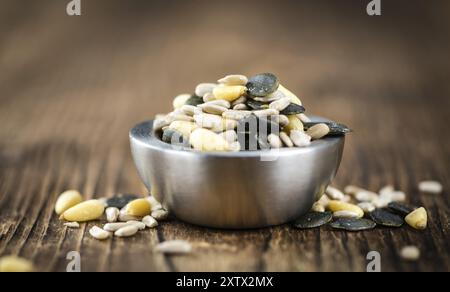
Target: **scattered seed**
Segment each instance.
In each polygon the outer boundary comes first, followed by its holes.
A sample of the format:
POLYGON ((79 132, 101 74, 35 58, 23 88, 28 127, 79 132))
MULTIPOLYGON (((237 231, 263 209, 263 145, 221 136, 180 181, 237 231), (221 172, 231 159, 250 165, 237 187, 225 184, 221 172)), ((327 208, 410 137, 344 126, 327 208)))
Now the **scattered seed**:
POLYGON ((83 199, 81 195, 78 191, 74 190, 68 190, 70 191, 63 192, 59 197, 56 202, 55 206, 55 210, 56 214, 60 215, 62 214, 69 209, 79 204, 83 201, 83 199))
POLYGON ((115 231, 114 235, 117 237, 130 237, 135 235, 139 230, 139 228, 135 225, 128 225, 116 231, 115 231))
POLYGON ((368 214, 372 212, 376 209, 374 205, 372 203, 366 202, 361 202, 363 203, 359 203, 358 206, 359 207, 363 210, 365 214, 368 214))
POLYGON ((0 272, 3 273, 24 273, 31 272, 36 271, 32 262, 22 258, 20 258, 16 256, 6 256, 1 258, 0 259, 0 272))
POLYGON ((305 147, 310 145, 311 143, 311 137, 303 132, 295 130, 292 130, 290 133, 290 137, 295 146, 300 147, 305 147))
POLYGON ((162 204, 152 195, 151 195, 146 198, 150 203, 152 207, 152 211, 158 210, 163 208, 162 204))
POLYGON ((390 203, 392 202, 391 199, 387 198, 383 198, 379 197, 371 202, 377 207, 375 208, 379 208, 381 209, 383 208, 387 208, 390 203))
POLYGON ((340 218, 330 224, 331 227, 335 229, 339 229, 349 231, 361 231, 374 229, 376 227, 376 223, 370 220, 366 219, 344 218, 340 218))
POLYGON ((405 204, 400 203, 396 202, 393 202, 388 204, 389 209, 398 214, 404 217, 411 213, 416 209, 412 207, 405 204))
POLYGON ((222 117, 226 119, 230 119, 238 121, 246 118, 252 115, 252 112, 250 111, 232 110, 228 110, 222 114, 222 117))
POLYGON ((195 95, 198 97, 202 97, 206 94, 208 93, 212 93, 213 91, 217 86, 217 84, 211 83, 202 83, 198 85, 195 90, 195 95))
POLYGON ((285 146, 291 148, 294 146, 294 145, 290 137, 284 132, 280 132, 280 138, 285 146))
POLYGON ((80 224, 77 222, 70 222, 66 223, 63 225, 69 228, 75 229, 79 229, 80 228, 80 224))
POLYGON ((370 215, 371 219, 379 225, 387 227, 399 227, 403 226, 404 222, 403 218, 395 214, 389 212, 383 209, 376 209, 376 210, 370 213, 370 215))
POLYGON ((229 75, 225 77, 219 80, 218 79, 218 83, 231 86, 236 85, 241 85, 245 86, 248 82, 248 78, 246 76, 242 75, 229 75))
POLYGON ((134 226, 138 228, 140 230, 145 230, 146 226, 143 222, 139 221, 133 221, 135 220, 126 222, 127 226, 134 226))
POLYGON ((142 219, 142 224, 143 222, 146 226, 146 227, 150 228, 154 228, 158 226, 158 223, 156 219, 155 219, 151 216, 147 216, 142 219))
POLYGON ((151 214, 151 207, 152 207, 148 200, 147 200, 143 198, 141 199, 137 199, 128 203, 126 207, 125 208, 125 212, 129 215, 137 217, 143 217, 151 214))
POLYGON ((175 109, 179 109, 186 104, 186 102, 193 96, 189 94, 183 94, 176 97, 173 102, 173 108, 175 109))
POLYGON ((242 104, 238 104, 233 107, 233 110, 245 110, 245 111, 249 109, 247 105, 240 103, 242 104))
POLYGON ((318 202, 317 202, 315 203, 314 203, 311 210, 314 212, 317 212, 322 213, 326 211, 326 208, 318 202))
POLYGON ((160 253, 169 254, 187 254, 192 252, 192 245, 189 243, 185 241, 179 240, 174 240, 172 241, 166 241, 159 244, 155 247, 155 251, 160 253))
POLYGON ((90 235, 96 239, 101 240, 105 240, 111 237, 111 233, 100 228, 96 226, 93 226, 89 231, 90 235))
POLYGON ((153 211, 151 214, 152 217, 158 221, 162 221, 165 220, 169 217, 169 212, 167 210, 161 209, 159 210, 153 211))
POLYGON ((393 192, 384 192, 381 196, 380 194, 380 198, 390 202, 402 202, 406 200, 406 194, 403 192, 399 191, 395 191, 393 192))
POLYGON ((297 116, 293 115, 289 116, 288 115, 289 124, 285 126, 284 131, 286 131, 289 135, 291 131, 297 131, 304 132, 304 128, 303 124, 297 116))
POLYGON ((293 222, 293 226, 296 228, 301 229, 308 229, 317 228, 327 224, 332 220, 332 213, 328 212, 310 212, 305 215, 299 218, 293 222))
POLYGON ((107 206, 110 207, 121 209, 127 205, 130 202, 134 200, 140 198, 136 195, 132 194, 121 194, 119 195, 114 197, 107 200, 107 206))
POLYGON ((268 137, 268 141, 272 149, 277 149, 282 148, 283 144, 279 136, 278 136, 274 134, 270 134, 268 137))
POLYGON ((333 213, 333 218, 357 218, 355 219, 361 218, 359 213, 354 212, 350 211, 338 211, 333 213))
POLYGON ((279 82, 277 77, 273 74, 269 73, 264 73, 251 77, 246 85, 248 89, 250 95, 254 97, 264 97, 269 95, 277 90, 279 86, 279 82))
POLYGON ((109 207, 111 208, 107 208, 105 212, 106 216, 108 222, 112 223, 117 221, 120 213, 120 211, 119 209, 114 207, 109 207))
POLYGON ((141 217, 134 216, 127 214, 125 208, 120 211, 119 218, 118 218, 120 222, 137 221, 141 220, 143 218, 141 217))
POLYGON ((355 196, 356 193, 360 191, 367 191, 359 187, 352 185, 347 185, 349 186, 345 187, 344 192, 349 195, 354 196, 355 196))
POLYGON ((232 102, 239 98, 246 93, 247 89, 245 86, 219 86, 214 89, 213 93, 216 99, 226 100, 227 101, 232 102))
POLYGON ((359 207, 355 205, 348 203, 343 202, 341 201, 331 200, 328 205, 327 208, 334 213, 334 212, 343 211, 348 211, 353 212, 357 214, 359 218, 362 218, 364 215, 364 211, 359 207))
POLYGON ((345 195, 339 189, 329 186, 328 186, 325 192, 328 197, 334 200, 339 200, 339 201, 344 199, 345 195))
POLYGON ((406 247, 405 247, 401 250, 400 255, 404 260, 411 261, 416 261, 420 259, 421 253, 419 249, 415 246, 408 246, 406 247))
POLYGON ((436 181, 424 181, 420 183, 419 184, 419 190, 424 193, 433 194, 440 194, 443 192, 443 188, 442 184, 436 181))
MULTIPOLYGON (((110 232, 114 232, 120 229, 129 225, 130 224, 123 222, 119 222, 121 223, 109 223, 104 225, 103 229, 106 231, 110 232)), ((130 222, 129 220, 128 222, 130 222)))
POLYGON ((395 190, 394 186, 390 185, 386 185, 388 186, 384 186, 381 190, 380 188, 379 195, 383 197, 384 196, 385 196, 390 193, 395 192, 395 190))
POLYGON ((322 138, 326 136, 330 131, 329 127, 325 124, 323 123, 319 123, 321 124, 318 124, 309 128, 306 133, 310 136, 311 136, 312 140, 317 140, 322 138))
POLYGON ((378 199, 379 198, 378 194, 375 193, 370 191, 364 190, 358 190, 354 195, 355 199, 360 202, 372 202, 378 199))
POLYGON ((61 217, 66 221, 75 222, 84 222, 96 220, 100 218, 103 214, 105 210, 105 207, 103 203, 97 200, 90 200, 79 204, 69 209, 63 213, 61 217))
POLYGON ((425 208, 421 207, 422 208, 417 209, 406 216, 405 220, 407 223, 409 225, 415 229, 419 230, 423 230, 427 228, 428 217, 427 212, 425 208))

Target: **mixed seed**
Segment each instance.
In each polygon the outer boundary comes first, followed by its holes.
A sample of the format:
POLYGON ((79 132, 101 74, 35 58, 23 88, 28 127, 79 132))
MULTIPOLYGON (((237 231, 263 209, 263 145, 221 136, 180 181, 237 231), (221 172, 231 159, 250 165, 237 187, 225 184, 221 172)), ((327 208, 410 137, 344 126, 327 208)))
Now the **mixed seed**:
POLYGON ((319 123, 313 123, 305 114, 305 109, 298 97, 280 84, 278 77, 270 73, 264 73, 248 78, 242 75, 230 75, 218 80, 218 83, 203 83, 198 85, 193 94, 183 94, 176 97, 173 102, 174 111, 165 115, 157 115, 154 122, 154 131, 162 141, 173 145, 205 152, 212 151, 250 151, 309 146, 311 142, 329 136, 344 135, 352 131, 346 126, 335 122, 319 123))

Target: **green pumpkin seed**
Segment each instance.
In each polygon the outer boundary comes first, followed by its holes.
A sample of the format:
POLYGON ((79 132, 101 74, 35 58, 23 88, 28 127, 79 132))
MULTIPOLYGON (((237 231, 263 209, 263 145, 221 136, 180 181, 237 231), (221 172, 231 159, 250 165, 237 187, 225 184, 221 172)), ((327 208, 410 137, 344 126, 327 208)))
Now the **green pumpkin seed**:
POLYGON ((334 122, 313 122, 309 123, 304 123, 305 131, 310 130, 308 129, 318 124, 325 124, 329 127, 330 131, 327 136, 335 136, 344 135, 353 131, 345 125, 334 122))
POLYGON ((340 218, 329 225, 333 228, 341 230, 352 231, 361 231, 374 229, 377 226, 376 223, 370 220, 366 219, 344 218, 340 218))
POLYGON ((107 207, 112 207, 120 209, 124 208, 128 203, 137 199, 139 199, 139 196, 132 194, 121 194, 119 195, 114 197, 107 200, 106 205, 107 203, 107 207))
POLYGON ((204 103, 204 102, 203 98, 195 95, 192 95, 191 98, 190 98, 186 101, 185 105, 197 106, 204 103))
POLYGON ((248 82, 246 86, 250 95, 254 97, 265 97, 273 93, 278 89, 279 85, 279 81, 277 77, 273 74, 269 73, 264 73, 251 77, 248 82))
POLYGON ((416 208, 413 207, 408 205, 397 202, 393 202, 388 204, 388 208, 395 213, 404 217, 405 217, 414 211, 416 208))
POLYGON ((308 229, 317 228, 327 224, 332 220, 332 213, 330 212, 311 212, 299 218, 295 221, 292 223, 293 227, 300 229, 308 229))
POLYGON ((286 115, 293 115, 300 114, 305 112, 305 108, 304 107, 294 103, 290 103, 290 105, 280 112, 281 114, 286 115))
POLYGON ((253 110, 262 110, 267 109, 269 108, 269 104, 258 101, 256 101, 252 99, 248 99, 246 102, 246 105, 253 110))
POLYGON ((399 216, 395 214, 389 212, 383 209, 376 209, 376 210, 370 213, 370 215, 371 219, 379 225, 387 227, 400 227, 405 223, 403 219, 399 216))

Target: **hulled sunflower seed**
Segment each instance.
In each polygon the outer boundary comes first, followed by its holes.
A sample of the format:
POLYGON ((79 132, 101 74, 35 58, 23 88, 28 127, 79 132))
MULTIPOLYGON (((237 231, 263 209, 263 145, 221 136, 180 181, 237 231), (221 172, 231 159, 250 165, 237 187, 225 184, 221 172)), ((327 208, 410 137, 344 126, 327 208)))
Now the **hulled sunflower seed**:
POLYGON ((204 95, 208 93, 212 93, 213 91, 217 86, 217 84, 211 83, 202 83, 198 85, 195 90, 195 95, 199 97, 203 97, 204 95))
POLYGON ((143 222, 146 226, 146 227, 150 228, 154 228, 158 226, 158 223, 156 219, 155 219, 151 216, 147 216, 142 219, 142 224, 143 222))
POLYGON ((169 212, 167 210, 161 209, 159 210, 153 211, 151 214, 152 217, 158 221, 162 221, 165 220, 169 217, 169 212))
POLYGON ((155 247, 155 251, 160 253, 169 254, 187 254, 192 252, 192 245, 186 241, 178 240, 175 240, 171 241, 166 241, 159 244, 155 247))
POLYGON ((188 139, 190 135, 198 126, 196 123, 184 121, 175 121, 170 124, 169 128, 178 132, 182 134, 184 138, 188 139))
POLYGON ((242 103, 240 104, 238 104, 233 107, 233 110, 245 110, 245 111, 249 109, 247 105, 242 103))
POLYGON ((300 131, 294 130, 290 132, 290 137, 295 146, 300 147, 305 147, 310 145, 311 143, 311 137, 305 133, 300 131))
POLYGON ((443 192, 443 188, 442 184, 436 181, 424 181, 419 183, 419 190, 424 193, 433 194, 440 194, 443 192))
POLYGON ((268 117, 270 116, 279 115, 279 111, 278 111, 274 109, 267 109, 265 110, 258 110, 253 112, 254 115, 258 117, 268 117))
POLYGON ((237 140, 236 142, 230 143, 229 148, 230 151, 235 152, 240 152, 241 150, 241 146, 239 142, 237 140))
POLYGON ((419 230, 423 230, 427 228, 428 217, 427 212, 425 208, 421 207, 422 208, 417 209, 406 216, 405 220, 409 226, 410 225, 413 228, 419 230))
POLYGON ((208 105, 213 105, 222 107, 228 109, 230 109, 231 105, 230 102, 229 102, 225 100, 212 100, 214 101, 207 102, 204 104, 198 106, 199 108, 203 108, 208 105))
POLYGON ((185 115, 192 116, 193 116, 197 114, 202 114, 203 112, 203 110, 199 107, 189 105, 185 105, 181 107, 181 109, 185 115))
POLYGON ((355 205, 348 203, 343 202, 341 201, 331 200, 328 205, 327 208, 333 213, 341 211, 348 211, 356 213, 358 216, 358 218, 362 218, 364 215, 364 211, 359 207, 355 205))
POLYGON ((218 83, 226 85, 241 85, 245 86, 248 82, 248 78, 246 76, 242 75, 229 75, 225 77, 219 80, 218 79, 218 83))
POLYGON ((292 225, 296 228, 303 229, 308 229, 317 228, 327 224, 332 220, 332 213, 328 212, 310 212, 294 221, 292 225))
POLYGON ((31 272, 35 271, 35 268, 32 262, 23 258, 22 258, 15 256, 6 256, 1 258, 0 259, 0 273, 24 273, 31 272))
POLYGON ((359 214, 355 212, 349 211, 338 211, 333 213, 333 218, 357 218, 355 219, 361 218, 359 214))
POLYGON ((367 191, 359 187, 353 185, 349 185, 345 187, 344 192, 349 195, 354 196, 355 196, 356 193, 362 191, 367 191))
POLYGON ((131 226, 129 225, 137 227, 140 230, 145 230, 146 226, 143 222, 139 221, 129 221, 125 223, 129 226, 131 226))
POLYGON ((345 196, 340 190, 331 186, 328 186, 325 192, 328 197, 334 200, 343 200, 345 196))
POLYGON ((389 212, 383 209, 376 209, 376 210, 370 213, 370 216, 373 221, 379 225, 387 227, 399 227, 403 226, 404 222, 403 218, 395 214, 389 212))
POLYGON ((161 203, 152 195, 151 195, 146 198, 150 203, 152 207, 152 211, 159 210, 159 209, 163 209, 163 207, 161 203))
POLYGON ((337 136, 344 135, 353 131, 350 129, 345 125, 334 122, 319 122, 321 123, 315 122, 309 122, 311 123, 306 123, 304 124, 305 128, 305 130, 309 130, 310 128, 315 126, 319 124, 324 124, 328 126, 329 130, 328 136, 337 136))
POLYGON ((374 229, 376 227, 376 223, 370 220, 366 219, 344 218, 342 218, 338 219, 329 225, 333 227, 331 228, 349 231, 355 231, 353 232, 368 230, 374 229))
POLYGON ((120 222, 137 221, 141 220, 143 218, 141 217, 133 216, 129 214, 128 215, 126 211, 125 208, 120 211, 119 218, 118 218, 120 222))
POLYGON ((391 199, 385 198, 378 197, 378 198, 372 201, 376 208, 381 208, 379 209, 385 208, 393 201, 389 200, 391 199))
POLYGON ((210 102, 216 100, 217 100, 213 93, 212 92, 210 93, 206 93, 203 97, 203 102, 210 102))
POLYGON ((270 119, 273 122, 280 125, 280 127, 284 127, 288 125, 289 123, 289 118, 287 116, 283 115, 278 115, 274 116, 271 116, 270 119))
POLYGON ((101 240, 105 240, 111 237, 111 233, 100 228, 96 226, 93 226, 89 231, 90 235, 96 239, 101 240))
POLYGON ((285 146, 290 148, 294 147, 294 145, 290 137, 284 132, 280 132, 280 138, 285 146))
POLYGON ((306 133, 310 136, 311 136, 312 140, 317 140, 322 138, 326 136, 330 131, 329 127, 325 124, 324 123, 320 123, 308 129, 306 133))
POLYGON ((140 230, 144 230, 146 226, 145 225, 143 222, 132 220, 132 221, 117 223, 109 223, 104 225, 103 229, 106 231, 110 232, 114 232, 122 228, 129 226, 135 226, 140 230))
POLYGON ((230 151, 230 146, 228 142, 223 138, 219 135, 209 130, 199 128, 193 132, 190 138, 190 142, 194 150, 207 152, 210 151, 230 151))
POLYGON ((189 122, 193 122, 193 120, 192 116, 187 115, 183 113, 184 114, 177 114, 173 113, 175 114, 169 114, 169 118, 172 122, 179 121, 189 122))
POLYGON ((232 130, 231 130, 218 134, 223 138, 227 141, 227 142, 231 144, 232 143, 236 142, 238 138, 236 131, 232 130))
POLYGON ((179 109, 186 104, 186 102, 193 96, 189 94, 182 94, 178 96, 173 100, 173 108, 175 109, 179 109))
POLYGON ((115 231, 114 235, 117 237, 130 237, 135 235, 139 230, 139 228, 135 225, 128 225, 116 231, 115 231))
POLYGON ((290 115, 292 116, 287 116, 289 121, 288 126, 287 124, 284 129, 289 135, 291 131, 297 131, 304 132, 304 128, 303 123, 294 115, 290 115))
POLYGON ((248 99, 244 96, 241 96, 241 97, 231 103, 231 107, 235 107, 237 105, 242 104, 246 104, 247 100, 248 99))
POLYGON ((60 215, 62 214, 69 209, 79 204, 83 201, 83 199, 81 195, 78 191, 74 190, 68 190, 70 191, 63 192, 59 197, 56 202, 55 206, 55 210, 56 214, 60 215))
POLYGON ((247 89, 245 86, 217 86, 213 91, 213 93, 216 99, 225 100, 231 102, 232 102, 239 98, 246 93, 247 89))
POLYGON ((315 203, 314 203, 311 210, 314 212, 317 212, 322 213, 326 211, 326 208, 318 202, 317 202, 315 203))
POLYGON ((354 195, 354 197, 357 201, 362 202, 372 202, 378 199, 378 194, 365 190, 358 190, 354 195))
POLYGON ((404 260, 411 261, 416 261, 420 258, 421 254, 420 249, 415 246, 406 246, 401 250, 400 255, 404 260))
POLYGON ((230 119, 238 121, 246 118, 252 115, 252 112, 250 111, 232 110, 228 110, 222 114, 222 117, 226 119, 230 119))
POLYGON ((285 87, 284 86, 280 84, 278 89, 283 95, 291 98, 291 102, 293 103, 301 106, 302 104, 301 100, 293 93, 285 87))
POLYGON ((381 188, 379 192, 378 192, 380 196, 385 196, 390 193, 394 192, 395 190, 394 186, 390 185, 387 185, 382 188, 381 188))
POLYGON ((77 222, 67 222, 69 223, 65 223, 64 226, 70 228, 74 229, 78 229, 80 228, 80 224, 77 222))
POLYGON ((96 220, 100 218, 104 214, 105 208, 104 204, 97 200, 89 200, 74 206, 63 213, 61 217, 66 221, 75 222, 84 222, 96 220))
POLYGON ((319 200, 318 203, 322 205, 326 208, 328 207, 330 200, 328 196, 327 195, 323 195, 319 200))
POLYGON ((107 221, 111 223, 112 223, 117 221, 120 213, 120 210, 118 208, 112 207, 108 207, 105 212, 107 221))
POLYGON ((406 195, 404 192, 398 191, 393 191, 395 192, 383 193, 383 195, 380 195, 380 198, 391 202, 402 202, 406 201, 406 195))
POLYGON ((277 77, 273 74, 269 73, 262 73, 264 74, 259 74, 250 78, 249 79, 246 85, 250 95, 254 97, 265 97, 274 92, 279 88, 279 81, 277 77))
POLYGON ((269 108, 272 109, 276 110, 280 112, 281 112, 285 109, 291 104, 290 99, 290 98, 285 97, 280 99, 279 99, 270 103, 269 108))
POLYGON ((368 214, 372 212, 376 209, 374 205, 372 203, 366 202, 361 202, 363 203, 359 203, 358 206, 359 207, 363 210, 365 214, 368 214))
POLYGON ((297 115, 297 116, 302 122, 303 123, 310 123, 311 121, 311 120, 306 114, 302 113, 300 114, 297 115))
POLYGON ((274 134, 270 134, 268 137, 268 141, 272 149, 277 149, 282 148, 283 144, 279 136, 278 136, 274 134))
POLYGON ((217 115, 221 115, 226 111, 229 109, 218 105, 217 105, 209 103, 206 103, 200 106, 202 110, 206 113, 217 115))

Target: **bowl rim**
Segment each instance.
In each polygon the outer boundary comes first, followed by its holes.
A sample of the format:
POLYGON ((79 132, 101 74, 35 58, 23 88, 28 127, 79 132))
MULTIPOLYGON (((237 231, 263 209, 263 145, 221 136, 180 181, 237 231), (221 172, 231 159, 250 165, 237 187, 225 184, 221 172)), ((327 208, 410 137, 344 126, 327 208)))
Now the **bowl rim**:
MULTIPOLYGON (((305 154, 310 152, 319 150, 321 148, 327 148, 340 143, 345 139, 345 135, 339 136, 332 136, 313 141, 308 147, 297 147, 266 150, 249 151, 229 152, 201 152, 183 147, 178 147, 164 142, 154 135, 153 126, 153 120, 147 120, 136 125, 130 130, 129 135, 130 141, 132 145, 138 145, 144 148, 172 153, 179 155, 186 155, 200 157, 218 157, 241 158, 248 158, 266 156, 286 156, 298 154, 305 154)), ((329 122, 332 120, 316 116, 309 117, 315 122, 329 122)))

